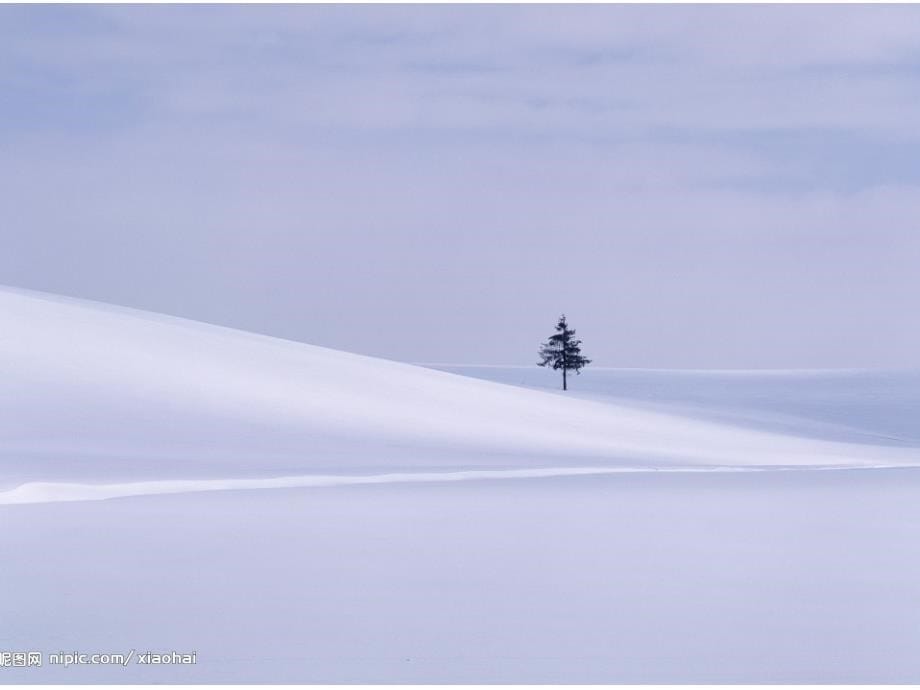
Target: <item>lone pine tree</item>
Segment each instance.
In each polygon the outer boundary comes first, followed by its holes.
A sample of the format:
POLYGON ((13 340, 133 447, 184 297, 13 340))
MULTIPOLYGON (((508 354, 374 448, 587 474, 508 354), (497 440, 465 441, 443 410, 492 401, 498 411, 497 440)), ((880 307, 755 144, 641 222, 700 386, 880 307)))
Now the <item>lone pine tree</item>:
POLYGON ((538 362, 539 366, 551 366, 555 370, 562 370, 563 378, 563 390, 567 390, 567 371, 574 370, 578 375, 581 369, 592 362, 581 355, 581 340, 575 339, 575 330, 568 328, 565 315, 562 314, 555 328, 556 333, 549 337, 548 341, 542 344, 539 353, 542 361, 538 362))

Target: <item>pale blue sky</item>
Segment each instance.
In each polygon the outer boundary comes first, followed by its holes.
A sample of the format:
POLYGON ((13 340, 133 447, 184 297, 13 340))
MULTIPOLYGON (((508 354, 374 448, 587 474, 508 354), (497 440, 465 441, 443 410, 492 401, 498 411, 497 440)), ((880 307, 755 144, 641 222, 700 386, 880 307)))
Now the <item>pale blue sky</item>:
POLYGON ((207 6, 0 6, 0 282, 140 307, 389 358, 431 362, 534 363, 537 346, 564 309, 596 362, 607 366, 716 367, 920 366, 920 231, 920 7, 899 6, 207 6))

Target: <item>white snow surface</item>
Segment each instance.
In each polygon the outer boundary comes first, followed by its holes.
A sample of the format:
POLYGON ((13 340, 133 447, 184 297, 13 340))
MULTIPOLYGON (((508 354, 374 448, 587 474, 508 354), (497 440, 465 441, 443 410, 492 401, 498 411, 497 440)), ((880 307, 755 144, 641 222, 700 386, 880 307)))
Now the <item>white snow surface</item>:
POLYGON ((920 487, 920 373, 871 371, 697 372, 588 369, 562 395, 557 374, 533 367, 410 366, 143 312, 13 289, 0 289, 0 651, 42 651, 41 668, 0 668, 0 683, 920 683, 920 487), (131 651, 136 662, 126 665, 51 665, 50 653, 125 654, 131 651), (136 654, 197 652, 197 665, 138 665, 136 654))
POLYGON ((555 474, 619 468, 660 470, 694 467, 869 467, 914 465, 920 457, 914 447, 787 434, 709 419, 690 410, 662 411, 634 401, 513 386, 110 305, 8 288, 0 291, 0 482, 0 503, 40 500, 73 500, 153 493, 231 488, 271 486, 314 485, 331 475, 373 476, 438 472, 550 470, 555 474), (109 483, 108 490, 85 485, 109 483))
POLYGON ((15 683, 768 683, 920 683, 920 555, 920 470, 905 470, 622 473, 592 476, 339 486, 147 496, 101 501, 0 506, 3 539, 0 584, 0 650, 40 650, 46 655, 43 668, 0 668, 0 679, 15 683), (50 666, 50 652, 126 653, 197 651, 197 666, 50 666))

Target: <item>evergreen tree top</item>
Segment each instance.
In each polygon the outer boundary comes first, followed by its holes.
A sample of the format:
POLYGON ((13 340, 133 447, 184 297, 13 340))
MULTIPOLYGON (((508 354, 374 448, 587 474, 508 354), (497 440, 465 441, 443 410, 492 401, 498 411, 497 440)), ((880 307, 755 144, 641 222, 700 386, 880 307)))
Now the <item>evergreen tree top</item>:
POLYGON ((548 338, 547 342, 542 344, 539 354, 541 359, 538 366, 550 366, 555 370, 563 370, 564 375, 566 371, 573 370, 577 373, 584 367, 590 364, 591 360, 581 355, 581 340, 575 338, 575 329, 569 329, 565 314, 561 314, 555 328, 556 332, 548 338))

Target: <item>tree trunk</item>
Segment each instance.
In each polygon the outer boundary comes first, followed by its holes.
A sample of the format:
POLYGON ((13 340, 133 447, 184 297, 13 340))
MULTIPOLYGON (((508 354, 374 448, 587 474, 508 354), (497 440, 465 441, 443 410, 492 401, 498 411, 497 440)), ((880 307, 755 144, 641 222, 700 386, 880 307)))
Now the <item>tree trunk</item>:
POLYGON ((563 382, 563 390, 566 391, 567 389, 567 367, 566 348, 568 344, 567 340, 564 340, 562 344, 562 360, 563 382))

